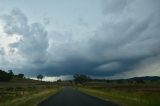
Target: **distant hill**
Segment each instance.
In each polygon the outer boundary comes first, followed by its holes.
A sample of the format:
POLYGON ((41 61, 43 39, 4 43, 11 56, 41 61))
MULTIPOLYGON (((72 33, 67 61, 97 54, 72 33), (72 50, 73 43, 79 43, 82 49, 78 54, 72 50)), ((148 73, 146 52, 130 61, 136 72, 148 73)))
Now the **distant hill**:
POLYGON ((142 77, 136 77, 130 78, 127 80, 160 80, 160 76, 146 76, 142 77))

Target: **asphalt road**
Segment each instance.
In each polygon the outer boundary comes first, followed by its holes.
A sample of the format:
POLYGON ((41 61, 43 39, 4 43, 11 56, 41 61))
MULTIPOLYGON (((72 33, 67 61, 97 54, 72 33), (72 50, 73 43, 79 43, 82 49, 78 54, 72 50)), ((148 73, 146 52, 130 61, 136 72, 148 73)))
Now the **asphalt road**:
POLYGON ((119 106, 113 103, 108 101, 104 101, 95 97, 84 94, 78 91, 71 88, 65 88, 63 91, 57 94, 52 96, 46 100, 40 103, 38 106, 119 106))

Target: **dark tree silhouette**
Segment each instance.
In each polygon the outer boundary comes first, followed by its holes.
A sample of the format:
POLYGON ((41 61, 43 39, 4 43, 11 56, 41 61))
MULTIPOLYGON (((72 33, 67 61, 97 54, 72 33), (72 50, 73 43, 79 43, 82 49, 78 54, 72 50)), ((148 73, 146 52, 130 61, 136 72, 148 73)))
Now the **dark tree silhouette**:
POLYGON ((43 77, 42 73, 41 75, 40 73, 38 76, 37 74, 37 79, 42 81, 43 77))
POLYGON ((62 82, 62 80, 60 79, 58 79, 57 82, 62 82))
POLYGON ((14 74, 12 70, 8 70, 8 73, 12 76, 14 76, 14 74))
POLYGON ((24 74, 21 73, 17 75, 19 79, 20 78, 24 78, 24 74))
POLYGON ((79 83, 82 84, 91 80, 92 79, 88 76, 83 74, 77 74, 73 76, 74 78, 75 83, 79 83))
POLYGON ((11 74, 6 72, 2 70, 0 70, 0 81, 10 81, 12 79, 12 75, 11 74))
POLYGON ((124 80, 120 79, 115 81, 120 84, 124 83, 124 80))
POLYGON ((145 81, 143 80, 138 79, 140 80, 136 80, 136 83, 145 83, 145 81))

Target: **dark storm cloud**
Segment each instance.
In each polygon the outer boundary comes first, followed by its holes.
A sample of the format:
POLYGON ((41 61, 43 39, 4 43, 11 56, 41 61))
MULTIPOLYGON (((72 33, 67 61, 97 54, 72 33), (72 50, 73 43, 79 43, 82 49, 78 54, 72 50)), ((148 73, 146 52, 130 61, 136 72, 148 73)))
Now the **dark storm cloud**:
MULTIPOLYGON (((59 68, 60 72, 65 73, 69 72, 69 74, 72 73, 84 72, 93 75, 110 76, 125 72, 129 72, 131 70, 139 68, 137 66, 146 60, 146 59, 154 57, 160 54, 159 44, 160 38, 158 31, 160 29, 158 17, 157 13, 159 8, 150 6, 153 10, 151 14, 151 12, 146 14, 139 14, 137 7, 138 7, 149 9, 149 7, 141 7, 142 5, 143 4, 139 4, 136 8, 136 4, 132 7, 136 10, 131 13, 131 11, 125 10, 126 6, 128 10, 130 5, 135 2, 128 3, 128 1, 124 0, 120 1, 116 1, 108 5, 110 5, 114 7, 109 10, 105 10, 105 15, 109 14, 113 14, 113 18, 110 23, 108 20, 104 23, 103 23, 101 27, 96 30, 94 35, 91 39, 90 37, 89 43, 85 43, 89 45, 88 51, 85 51, 85 55, 90 58, 86 60, 86 56, 79 55, 75 55, 73 56, 77 58, 71 58, 72 57, 65 58, 64 63, 61 63, 64 68, 64 69, 59 68), (136 14, 140 16, 132 17, 128 16, 129 14, 131 14, 129 15, 136 14), (117 19, 117 14, 119 15, 119 19, 117 19), (79 57, 81 58, 79 60, 78 57, 79 57), (123 4, 119 4, 119 2, 121 3, 123 4)), ((84 47, 78 51, 84 51, 84 47)), ((152 4, 160 3, 156 1, 152 4)), ((150 2, 149 2, 145 4, 148 6, 150 2)), ((108 7, 103 7, 106 8, 110 8, 108 7)), ((108 1, 111 2, 113 1, 108 1)), ((141 10, 140 13, 142 12, 141 10)))
MULTIPOLYGON (((117 2, 121 2, 120 1, 108 1, 111 3, 114 8, 118 9, 119 10, 115 10, 111 8, 110 9, 112 10, 106 10, 107 13, 112 14, 116 21, 112 22, 108 22, 108 21, 101 26, 96 32, 94 37, 91 40, 91 50, 93 54, 94 52, 93 58, 98 61, 106 61, 106 63, 103 63, 95 69, 100 70, 106 71, 106 76, 111 74, 107 73, 111 73, 109 71, 113 72, 112 74, 116 74, 125 72, 125 71, 129 72, 131 70, 138 68, 137 65, 149 58, 155 57, 156 56, 160 54, 160 40, 159 31, 160 27, 158 23, 160 23, 158 19, 159 15, 157 13, 159 8, 155 7, 154 9, 151 5, 151 7, 149 7, 153 9, 152 13, 146 15, 142 18, 143 15, 139 15, 139 19, 131 17, 128 17, 129 12, 128 10, 128 13, 123 13, 122 9, 124 9, 126 5, 126 0, 121 0, 123 1, 119 5, 120 7, 113 6, 114 5, 118 5, 117 2), (116 23, 117 18, 116 18, 118 13, 119 18, 117 22, 116 23), (112 64, 113 62, 117 64, 112 64)), ((154 4, 159 3, 157 0, 156 2, 152 3, 154 4)), ((137 12, 136 10, 137 14, 138 16, 138 10, 137 12)), ((148 4, 146 3, 146 5, 150 5, 148 4)), ((110 7, 105 7, 108 8, 110 7)))
MULTIPOLYGON (((131 2, 127 0, 104 0, 102 8, 104 18, 103 23, 92 32, 92 35, 86 35, 89 33, 79 36, 71 31, 63 31, 61 32, 55 31, 48 33, 46 29, 42 24, 38 23, 29 24, 27 17, 19 10, 13 10, 10 15, 4 15, 6 24, 5 25, 5 30, 9 35, 13 34, 17 34, 23 37, 21 39, 19 42, 10 45, 11 48, 17 48, 19 53, 24 59, 26 65, 24 70, 30 75, 41 73, 45 75, 70 75, 78 73, 81 73, 94 76, 115 76, 122 77, 125 75, 129 77, 131 76, 130 73, 134 76, 135 75, 154 75, 160 71, 160 70, 154 70, 160 68, 159 66, 160 60, 159 61, 160 53, 160 13, 159 14, 160 9, 158 5, 160 3, 158 0, 153 1, 149 0, 143 1, 135 0, 131 2), (156 71, 149 71, 145 72, 148 69, 156 71), (146 67, 143 69, 142 67, 146 67)), ((80 19, 79 22, 85 26, 84 20, 80 19)))

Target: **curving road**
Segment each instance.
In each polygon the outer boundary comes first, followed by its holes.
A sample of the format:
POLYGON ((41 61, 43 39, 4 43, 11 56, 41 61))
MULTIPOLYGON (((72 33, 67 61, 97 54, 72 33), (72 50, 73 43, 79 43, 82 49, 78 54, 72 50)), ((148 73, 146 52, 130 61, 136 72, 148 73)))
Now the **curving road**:
POLYGON ((38 105, 39 106, 119 106, 113 103, 108 101, 104 101, 95 97, 84 94, 78 91, 71 88, 65 88, 63 91, 57 94, 52 96, 38 105))

